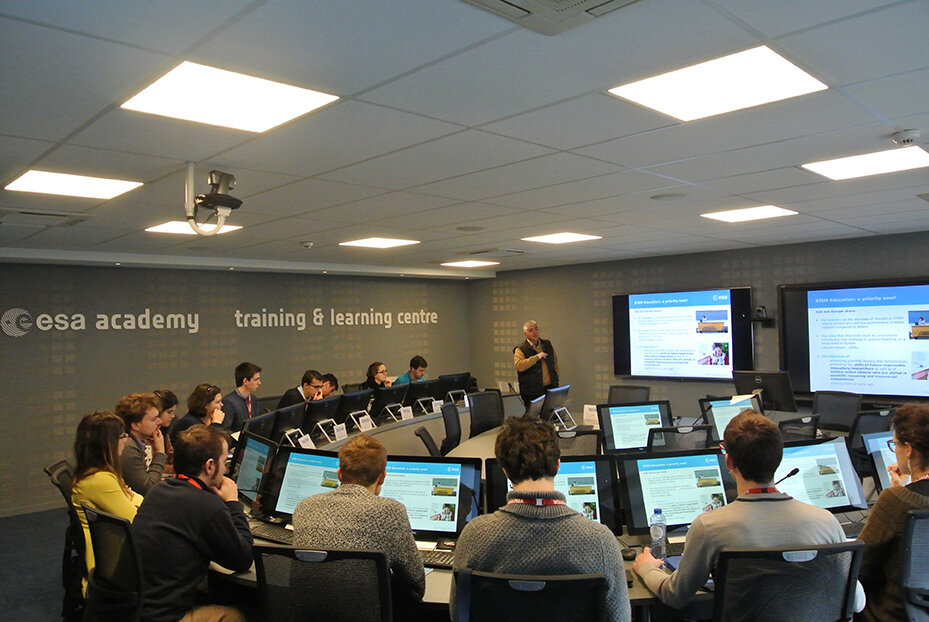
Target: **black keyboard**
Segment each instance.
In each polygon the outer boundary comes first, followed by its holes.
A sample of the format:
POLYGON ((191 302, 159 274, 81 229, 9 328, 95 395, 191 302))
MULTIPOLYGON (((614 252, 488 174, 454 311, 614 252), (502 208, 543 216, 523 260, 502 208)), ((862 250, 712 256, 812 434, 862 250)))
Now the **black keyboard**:
POLYGON ((260 522, 250 524, 250 530, 255 537, 281 544, 292 545, 293 537, 293 531, 288 529, 281 525, 260 522))
POLYGON ((454 552, 447 550, 419 550, 424 566, 436 568, 451 569, 454 557, 454 552))

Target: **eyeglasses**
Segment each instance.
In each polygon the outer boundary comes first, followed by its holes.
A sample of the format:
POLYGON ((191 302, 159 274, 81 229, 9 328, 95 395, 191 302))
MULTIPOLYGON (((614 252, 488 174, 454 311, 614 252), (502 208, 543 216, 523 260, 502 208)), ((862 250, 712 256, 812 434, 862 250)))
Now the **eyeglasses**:
POLYGON ((321 383, 317 384, 315 383, 311 383, 311 388, 316 389, 321 389, 324 385, 321 383))
POLYGON ((898 442, 893 440, 887 440, 887 445, 890 450, 890 451, 895 452, 898 445, 898 442))
POLYGON ((385 368, 383 369, 379 369, 377 373, 379 374, 383 374, 387 373, 387 369, 385 368))
POLYGON ((720 442, 718 445, 719 448, 723 455, 724 454, 725 455, 726 454, 726 450, 723 442, 720 442))

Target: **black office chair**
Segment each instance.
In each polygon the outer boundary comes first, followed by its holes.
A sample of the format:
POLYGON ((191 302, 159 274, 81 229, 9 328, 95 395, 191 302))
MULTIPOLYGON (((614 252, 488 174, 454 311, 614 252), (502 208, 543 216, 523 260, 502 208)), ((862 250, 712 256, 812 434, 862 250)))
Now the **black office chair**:
POLYGON ((140 559, 133 540, 130 522, 123 518, 97 510, 82 502, 81 506, 89 525, 95 566, 88 575, 85 621, 124 621, 131 622, 139 619, 142 603, 142 572, 140 559))
POLYGON ((343 393, 352 393, 360 391, 363 383, 346 383, 341 385, 343 393))
POLYGON ((834 544, 784 548, 724 549, 720 552, 714 575, 714 620, 720 622, 843 622, 850 620, 853 610, 857 579, 864 543, 859 540, 834 544))
POLYGON ((415 430, 414 434, 419 437, 425 446, 430 456, 435 457, 440 457, 443 455, 430 433, 425 427, 421 426, 415 430))
POLYGON ((509 622, 515 619, 536 620, 557 620, 561 622, 593 622, 600 619, 605 602, 606 588, 604 574, 547 576, 515 575, 492 573, 463 568, 455 571, 457 618, 459 622, 509 622))
POLYGON ((819 421, 820 415, 808 415, 802 417, 782 420, 777 424, 784 441, 811 440, 816 439, 819 428, 819 421))
POLYGON ((890 431, 892 419, 893 410, 870 410, 868 411, 861 411, 856 415, 846 440, 847 445, 853 466, 860 477, 874 476, 872 464, 868 457, 868 453, 861 435, 890 431))
POLYGON ((570 456, 577 455, 601 455, 603 452, 603 436, 601 430, 593 429, 577 429, 569 431, 558 431, 558 440, 561 454, 570 456))
POLYGON ((253 417, 271 412, 277 409, 277 405, 280 401, 283 395, 276 395, 278 396, 258 397, 258 413, 253 413, 253 417))
POLYGON ((608 403, 613 404, 619 404, 643 402, 649 400, 650 390, 650 386, 622 385, 613 385, 609 387, 608 399, 608 403))
POLYGON ((929 510, 911 510, 908 514, 903 543, 901 584, 903 591, 904 606, 909 622, 929 622, 929 510))
POLYGON ((445 437, 440 448, 441 454, 445 455, 460 444, 461 440, 461 426, 459 413, 457 405, 453 403, 444 403, 441 409, 445 430, 445 437))
POLYGON ((356 550, 309 550, 271 545, 255 544, 253 548, 259 592, 262 598, 264 619, 294 622, 329 620, 344 622, 389 622, 393 619, 390 580, 386 558, 383 552, 356 550))
POLYGON ((501 394, 495 390, 482 392, 468 393, 466 397, 470 410, 470 427, 469 438, 491 429, 498 427, 503 424, 504 414, 501 394))
POLYGON ((83 581, 87 576, 85 556, 85 539, 82 526, 71 499, 71 491, 73 483, 73 468, 67 460, 60 460, 43 468, 52 483, 63 496, 69 516, 69 523, 66 529, 62 562, 62 586, 64 590, 62 605, 62 618, 67 621, 82 619, 84 606, 83 581))
POLYGON ((812 413, 821 415, 819 424, 821 428, 844 432, 848 433, 861 406, 861 396, 857 394, 835 391, 817 391, 813 393, 812 413))
POLYGON ((694 425, 690 426, 664 427, 649 428, 646 452, 656 452, 699 449, 711 448, 717 444, 713 435, 714 427, 710 425, 694 425))

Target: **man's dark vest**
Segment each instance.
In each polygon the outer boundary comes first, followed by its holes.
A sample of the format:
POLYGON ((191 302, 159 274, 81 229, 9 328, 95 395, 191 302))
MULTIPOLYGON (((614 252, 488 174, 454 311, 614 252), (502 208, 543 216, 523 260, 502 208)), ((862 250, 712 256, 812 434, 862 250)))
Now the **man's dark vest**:
MULTIPOLYGON (((539 396, 545 393, 542 381, 542 368, 540 362, 533 365, 523 372, 518 372, 518 379, 521 394, 539 396)), ((553 364, 554 350, 550 341, 540 338, 540 345, 548 357, 546 361, 549 371, 552 387, 558 387, 558 376, 553 364)), ((525 341, 519 345, 514 348, 514 352, 518 349, 522 351, 526 359, 536 355, 537 351, 525 341)))

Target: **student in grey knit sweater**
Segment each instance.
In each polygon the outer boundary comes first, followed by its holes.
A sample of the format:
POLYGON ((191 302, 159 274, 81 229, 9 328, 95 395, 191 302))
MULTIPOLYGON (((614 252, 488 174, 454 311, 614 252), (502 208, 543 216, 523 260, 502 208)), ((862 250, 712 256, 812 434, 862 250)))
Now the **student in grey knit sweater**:
POLYGON ((383 444, 368 435, 357 435, 344 444, 339 452, 339 467, 337 475, 341 485, 334 491, 309 497, 299 502, 293 513, 294 538, 293 545, 297 547, 372 550, 384 552, 391 572, 391 588, 394 604, 394 619, 402 620, 415 616, 416 604, 422 600, 425 588, 424 568, 414 540, 405 507, 395 500, 378 496, 386 475, 387 454, 383 444))
MULTIPOLYGON (((603 573, 607 579, 603 621, 630 621, 631 612, 620 549, 615 538, 608 528, 587 518, 565 505, 564 495, 554 491, 554 478, 558 471, 560 454, 556 433, 551 425, 538 420, 510 417, 504 425, 496 441, 495 456, 514 488, 507 496, 507 504, 491 515, 477 516, 464 528, 455 550, 454 569, 469 568, 480 571, 515 574, 554 575, 603 573)), ((452 620, 457 620, 455 586, 453 583, 449 602, 452 620)))

